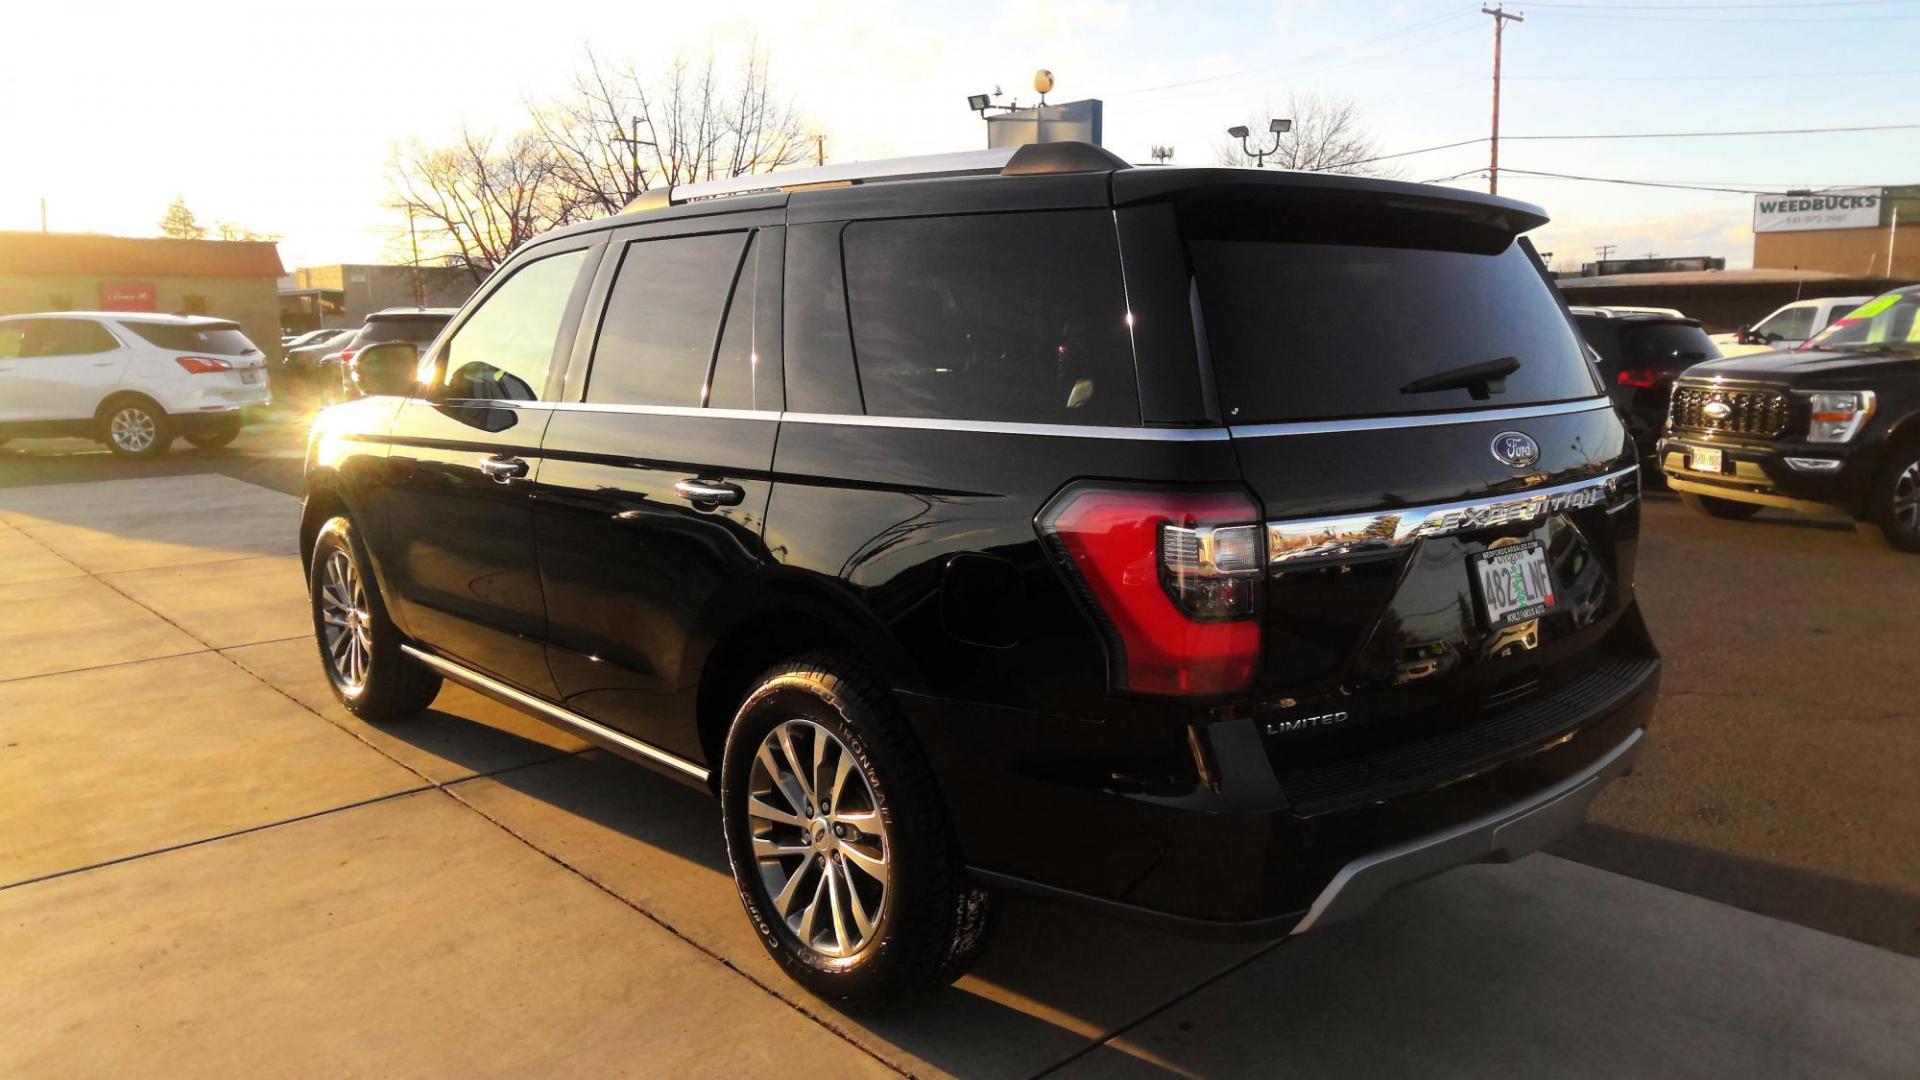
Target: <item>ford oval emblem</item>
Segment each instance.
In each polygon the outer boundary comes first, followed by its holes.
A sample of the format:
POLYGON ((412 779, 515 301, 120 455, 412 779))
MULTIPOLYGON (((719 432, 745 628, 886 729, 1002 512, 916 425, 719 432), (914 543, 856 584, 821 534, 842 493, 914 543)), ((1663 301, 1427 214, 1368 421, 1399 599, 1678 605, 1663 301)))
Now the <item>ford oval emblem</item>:
POLYGON ((1704 417, 1715 422, 1722 421, 1729 417, 1732 412, 1732 407, 1724 401, 1709 401, 1702 408, 1702 413, 1704 417))
POLYGON ((1516 431, 1507 431, 1494 436, 1491 447, 1493 455, 1498 461, 1515 468, 1530 468, 1540 460, 1540 448, 1533 438, 1524 433, 1516 431))

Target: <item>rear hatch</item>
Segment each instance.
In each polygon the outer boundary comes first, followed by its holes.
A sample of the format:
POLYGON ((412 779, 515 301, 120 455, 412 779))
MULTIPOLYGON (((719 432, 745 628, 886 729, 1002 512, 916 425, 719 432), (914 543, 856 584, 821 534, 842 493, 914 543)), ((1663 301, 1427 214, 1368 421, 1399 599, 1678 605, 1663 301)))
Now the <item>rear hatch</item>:
POLYGON ((1408 197, 1403 184, 1372 191, 1224 188, 1191 193, 1178 206, 1219 400, 1247 481, 1267 517, 1267 571, 1254 708, 1289 796, 1302 814, 1330 810, 1445 781, 1560 737, 1624 676, 1612 661, 1653 662, 1637 623, 1610 642, 1630 605, 1633 545, 1639 522, 1636 456, 1560 300, 1518 232, 1543 220, 1520 204, 1408 197))
POLYGON ((237 387, 249 387, 264 384, 265 354, 246 336, 236 322, 197 320, 190 323, 162 323, 130 321, 124 325, 149 343, 176 356, 176 362, 196 376, 237 387))

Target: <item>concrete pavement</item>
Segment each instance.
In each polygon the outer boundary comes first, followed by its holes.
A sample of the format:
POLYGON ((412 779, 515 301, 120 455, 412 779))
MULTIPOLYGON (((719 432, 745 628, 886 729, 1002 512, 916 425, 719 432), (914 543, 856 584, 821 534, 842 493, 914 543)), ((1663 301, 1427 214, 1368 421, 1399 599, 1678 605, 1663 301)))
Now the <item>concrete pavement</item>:
POLYGON ((1366 919, 1281 946, 1199 944, 1014 899, 979 970, 921 1007, 876 1019, 839 1015, 783 979, 756 944, 728 880, 712 802, 455 687, 421 720, 374 730, 333 705, 316 665, 292 551, 293 499, 225 476, 199 474, 0 490, 0 682, 0 1031, 0 1074, 597 1074, 880 1073, 1029 1076, 1052 1070, 1213 1075, 1350 1072, 1911 1076, 1920 1064, 1920 961, 1551 856, 1455 873, 1395 895, 1366 919))

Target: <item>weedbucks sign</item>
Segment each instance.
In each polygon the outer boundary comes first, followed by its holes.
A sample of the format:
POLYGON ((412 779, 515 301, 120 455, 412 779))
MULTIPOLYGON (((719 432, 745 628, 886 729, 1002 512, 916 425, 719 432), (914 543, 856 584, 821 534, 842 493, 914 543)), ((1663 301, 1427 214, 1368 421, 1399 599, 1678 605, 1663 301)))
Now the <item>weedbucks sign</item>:
POLYGON ((1753 228, 1755 233, 1876 227, 1880 224, 1883 188, 1852 188, 1830 190, 1804 195, 1756 195, 1753 228))

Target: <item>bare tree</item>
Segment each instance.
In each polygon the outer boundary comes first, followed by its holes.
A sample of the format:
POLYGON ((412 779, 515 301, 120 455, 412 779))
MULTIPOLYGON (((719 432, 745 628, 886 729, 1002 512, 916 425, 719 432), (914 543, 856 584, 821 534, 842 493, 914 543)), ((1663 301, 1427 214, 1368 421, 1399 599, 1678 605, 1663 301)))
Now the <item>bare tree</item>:
MULTIPOLYGON (((1292 119, 1292 130, 1280 136, 1278 150, 1266 158, 1267 164, 1277 168, 1377 176, 1397 176, 1395 167, 1367 160, 1379 156, 1379 148, 1359 117, 1357 108, 1351 101, 1311 94, 1289 96, 1283 116, 1292 119)), ((1238 139, 1217 144, 1217 158, 1222 165, 1247 166, 1256 164, 1256 158, 1245 151, 1238 139)), ((1246 124, 1255 133, 1248 139, 1263 148, 1272 137, 1267 134, 1267 117, 1261 117, 1246 124)))
POLYGON ((229 241, 278 242, 285 238, 280 234, 257 231, 235 223, 222 221, 216 223, 214 231, 219 239, 229 241))
POLYGON ((159 223, 159 229, 164 237, 179 239, 204 239, 208 230, 200 224, 186 202, 183 195, 174 200, 159 223))
POLYGON ((533 111, 537 132, 553 148, 555 180, 579 216, 614 214, 650 188, 776 170, 806 159, 809 140, 794 106, 774 89, 766 52, 750 47, 731 78, 720 75, 710 54, 696 62, 681 55, 658 77, 650 80, 630 62, 610 61, 588 50, 567 96, 533 111))
POLYGON ((477 282, 526 241, 577 216, 559 175, 557 150, 535 132, 520 133, 502 140, 491 134, 463 130, 454 144, 435 148, 415 142, 396 149, 392 173, 396 207, 407 212, 420 229, 427 251, 448 264, 466 267, 477 282))

